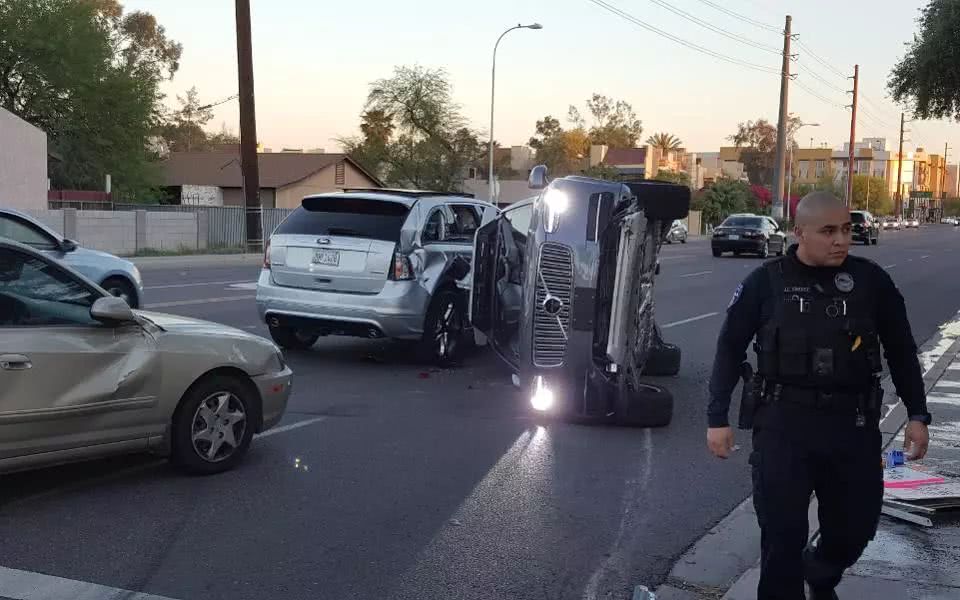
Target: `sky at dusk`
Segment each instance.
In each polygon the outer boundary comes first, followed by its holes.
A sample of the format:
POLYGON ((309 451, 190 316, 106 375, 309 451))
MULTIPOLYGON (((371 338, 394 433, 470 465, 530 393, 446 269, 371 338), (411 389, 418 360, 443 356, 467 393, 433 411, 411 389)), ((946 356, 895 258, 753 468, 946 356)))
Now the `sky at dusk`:
MULTIPOLYGON (((777 119, 780 76, 728 63, 672 42, 610 13, 587 0, 489 0, 483 3, 442 0, 323 2, 316 0, 252 0, 253 40, 259 140, 266 146, 338 149, 336 138, 357 133, 358 120, 371 82, 391 74, 395 64, 447 69, 464 116, 485 136, 489 126, 490 74, 492 46, 502 30, 518 23, 543 23, 542 31, 516 30, 505 37, 498 51, 496 137, 504 145, 526 144, 537 119, 549 114, 564 120, 570 103, 580 106, 594 92, 629 101, 643 124, 644 136, 664 130, 679 136, 690 151, 716 151, 742 120, 777 119)), ((913 34, 922 0, 877 4, 823 0, 716 0, 715 4, 780 29, 787 13, 793 15, 793 30, 813 52, 841 71, 851 73, 858 62, 867 111, 856 137, 885 137, 896 144, 900 109, 886 98, 885 80, 913 34)), ((185 50, 180 70, 164 89, 174 107, 174 96, 195 85, 203 101, 216 102, 237 91, 233 0, 126 0, 125 9, 150 11, 185 50)), ((735 19, 702 0, 606 0, 618 9, 687 41, 746 62, 779 71, 782 34, 735 19), (731 33, 733 40, 672 13, 664 3, 731 33)), ((821 127, 803 129, 795 139, 803 147, 824 142, 837 147, 849 137, 849 113, 835 105, 849 104, 849 97, 839 92, 852 86, 796 45, 798 80, 829 103, 793 85, 789 111, 821 127)), ((945 140, 952 146, 951 163, 960 157, 960 125, 950 122, 911 123, 913 145, 941 154, 945 140)), ((217 108, 209 128, 238 130, 238 108, 235 100, 217 108)))

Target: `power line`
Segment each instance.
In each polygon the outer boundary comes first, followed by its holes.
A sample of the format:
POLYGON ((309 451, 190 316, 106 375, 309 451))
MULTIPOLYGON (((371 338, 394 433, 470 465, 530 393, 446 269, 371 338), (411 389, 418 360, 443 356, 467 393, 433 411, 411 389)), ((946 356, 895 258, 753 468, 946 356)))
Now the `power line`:
POLYGON ((844 106, 829 99, 825 97, 817 92, 806 86, 800 81, 794 80, 794 84, 798 87, 803 90, 808 94, 818 99, 827 104, 840 109, 845 109, 844 106))
POLYGON ((863 114, 872 120, 884 127, 895 128, 895 126, 887 121, 878 117, 868 110, 861 104, 858 108, 863 114))
POLYGON ((647 23, 630 14, 625 12, 603 0, 587 0, 590 2, 606 10, 651 32, 671 40, 688 48, 736 65, 771 74, 780 75, 780 70, 775 68, 746 61, 725 55, 688 41, 647 23))
POLYGON ((649 0, 652 2, 688 20, 728 38, 753 47, 782 56, 782 50, 779 48, 751 40, 714 25, 695 16, 662 0, 649 0))
POLYGON ((883 116, 890 118, 893 118, 894 113, 890 112, 889 110, 885 109, 865 95, 861 94, 864 100, 865 100, 872 106, 883 116))
POLYGON ((779 27, 762 22, 740 14, 726 8, 709 0, 698 0, 702 3, 735 18, 759 28, 777 33, 782 34, 783 30, 779 27))
POLYGON ((805 50, 806 50, 809 55, 826 68, 842 79, 847 79, 848 76, 811 50, 802 40, 798 39, 797 41, 799 46, 805 50))
POLYGON ((798 61, 798 65, 804 69, 806 73, 818 80, 825 85, 840 93, 846 94, 847 90, 833 84, 828 80, 820 75, 806 64, 798 61))
POLYGON ((239 98, 239 94, 235 94, 222 100, 217 102, 201 106, 200 108, 205 110, 209 109, 225 104, 230 101, 235 100, 239 98))

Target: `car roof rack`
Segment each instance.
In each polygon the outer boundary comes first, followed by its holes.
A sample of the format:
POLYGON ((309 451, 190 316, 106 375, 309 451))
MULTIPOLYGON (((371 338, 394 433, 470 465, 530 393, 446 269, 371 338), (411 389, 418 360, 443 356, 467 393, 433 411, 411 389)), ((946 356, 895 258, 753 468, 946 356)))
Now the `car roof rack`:
POLYGON ((343 193, 377 193, 403 196, 413 198, 436 197, 454 197, 475 198, 474 193, 456 192, 448 192, 404 189, 383 188, 344 188, 343 193))

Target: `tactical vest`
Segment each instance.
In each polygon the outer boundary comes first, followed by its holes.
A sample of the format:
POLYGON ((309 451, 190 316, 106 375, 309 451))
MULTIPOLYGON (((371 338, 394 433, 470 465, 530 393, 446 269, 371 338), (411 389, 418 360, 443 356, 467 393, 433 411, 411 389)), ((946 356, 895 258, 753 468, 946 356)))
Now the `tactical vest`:
POLYGON ((772 317, 759 331, 754 347, 757 354, 758 371, 768 383, 827 391, 862 391, 870 386, 876 373, 881 372, 880 347, 874 315, 875 301, 865 263, 850 258, 831 281, 819 281, 789 258, 772 261, 765 266, 773 292, 774 308, 772 317))

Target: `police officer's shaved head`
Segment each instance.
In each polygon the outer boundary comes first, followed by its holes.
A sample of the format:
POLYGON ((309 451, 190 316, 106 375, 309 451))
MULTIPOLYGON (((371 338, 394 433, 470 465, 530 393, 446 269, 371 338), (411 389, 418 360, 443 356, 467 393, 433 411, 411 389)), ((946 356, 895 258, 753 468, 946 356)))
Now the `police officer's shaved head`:
POLYGON ((847 257, 851 240, 851 221, 849 211, 842 201, 830 192, 818 191, 806 195, 799 203, 796 210, 794 231, 798 244, 797 257, 803 262, 811 266, 840 266, 847 257))

